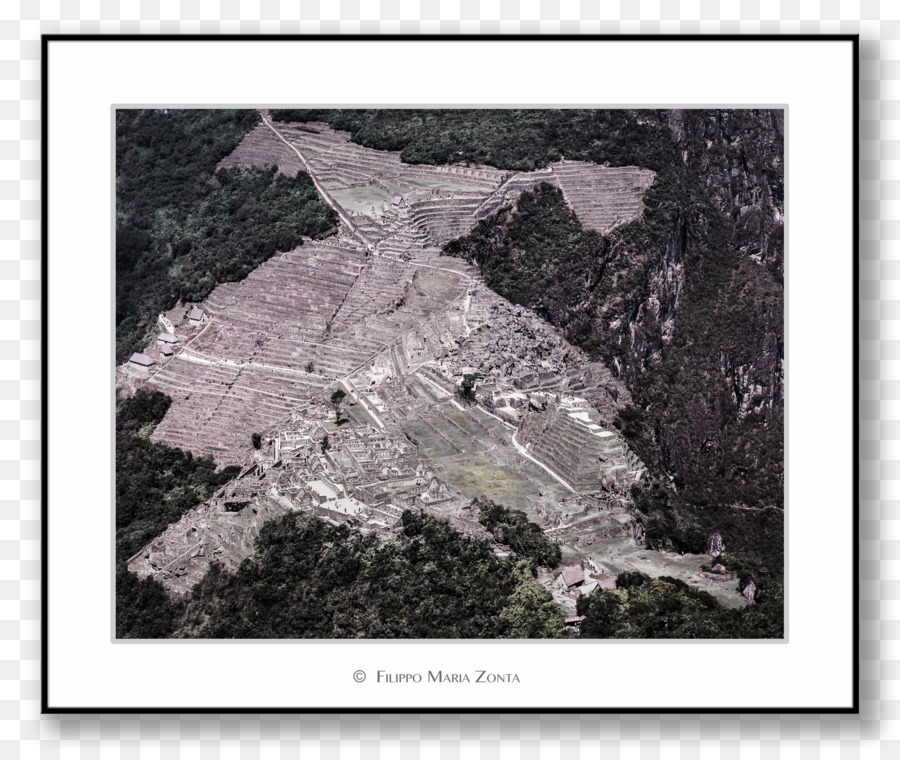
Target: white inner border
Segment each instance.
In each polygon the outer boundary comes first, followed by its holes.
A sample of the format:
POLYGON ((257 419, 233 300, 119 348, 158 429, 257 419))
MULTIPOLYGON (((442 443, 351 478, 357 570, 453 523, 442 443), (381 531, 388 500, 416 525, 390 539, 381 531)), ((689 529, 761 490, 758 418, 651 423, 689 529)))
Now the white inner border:
POLYGON ((53 708, 377 708, 612 708, 848 708, 852 695, 852 376, 852 46, 849 41, 733 42, 497 41, 491 42, 363 41, 211 41, 188 42, 52 41, 49 45, 48 436, 48 707, 53 708), (111 174, 113 105, 180 105, 241 106, 304 105, 466 105, 715 106, 787 105, 789 193, 788 227, 789 425, 789 642, 234 642, 115 642, 111 641, 111 411, 108 357, 83 335, 87 329, 107 336, 112 312, 111 174), (477 669, 518 674, 520 683, 494 685, 378 684, 376 671, 426 674, 435 670, 473 674, 477 669), (350 675, 359 668, 368 672, 367 682, 357 685, 350 675), (737 74, 732 60, 753 61, 737 74), (820 366, 827 361, 828 381, 822 380, 820 366))

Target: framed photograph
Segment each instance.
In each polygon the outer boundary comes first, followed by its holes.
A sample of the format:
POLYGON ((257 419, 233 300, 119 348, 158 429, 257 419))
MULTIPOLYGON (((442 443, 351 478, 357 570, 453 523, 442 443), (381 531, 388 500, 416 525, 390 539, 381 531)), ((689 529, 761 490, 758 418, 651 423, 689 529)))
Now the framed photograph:
POLYGON ((857 712, 858 37, 87 37, 43 38, 43 708, 45 712, 857 712))

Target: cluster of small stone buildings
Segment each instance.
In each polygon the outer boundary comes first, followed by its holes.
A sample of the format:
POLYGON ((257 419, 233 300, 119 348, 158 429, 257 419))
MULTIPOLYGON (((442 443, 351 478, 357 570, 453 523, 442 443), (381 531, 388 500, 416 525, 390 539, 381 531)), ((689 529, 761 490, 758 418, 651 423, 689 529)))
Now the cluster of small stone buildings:
POLYGON ((461 499, 436 477, 427 460, 420 459, 414 446, 394 426, 386 431, 370 426, 332 429, 322 420, 296 420, 286 429, 278 431, 265 442, 265 452, 202 506, 190 512, 127 562, 129 569, 142 577, 153 575, 171 591, 184 594, 202 577, 211 561, 219 561, 232 570, 251 554, 256 536, 264 521, 293 512, 310 512, 333 524, 347 523, 359 530, 385 536, 395 530, 405 509, 432 510, 451 503, 461 507, 461 499))
MULTIPOLYGON (((149 347, 140 352, 133 353, 129 360, 129 364, 136 367, 149 368, 160 362, 164 362, 172 358, 188 339, 184 334, 175 334, 175 328, 165 315, 161 314, 159 319, 166 331, 158 335, 155 346, 149 347)), ((200 326, 207 322, 207 314, 198 307, 194 306, 189 310, 184 324, 190 327, 200 326)))
POLYGON ((555 581, 555 587, 559 590, 574 596, 589 595, 599 589, 615 589, 617 576, 610 576, 600 580, 585 575, 584 568, 579 564, 564 566, 555 581))
POLYGON ((453 499, 447 485, 437 478, 429 462, 420 458, 415 446, 393 425, 384 430, 371 425, 331 429, 322 421, 307 422, 276 433, 271 442, 273 457, 271 464, 264 465, 269 472, 274 492, 290 501, 296 510, 311 510, 322 517, 336 523, 351 522, 362 529, 383 533, 395 527, 405 509, 421 509, 453 499))

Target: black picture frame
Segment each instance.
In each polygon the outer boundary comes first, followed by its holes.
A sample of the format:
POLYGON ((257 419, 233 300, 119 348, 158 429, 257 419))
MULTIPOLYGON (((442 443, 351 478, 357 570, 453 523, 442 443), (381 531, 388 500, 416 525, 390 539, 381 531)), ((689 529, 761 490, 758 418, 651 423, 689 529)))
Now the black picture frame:
POLYGON ((346 36, 264 35, 155 35, 43 35, 41 43, 42 75, 41 104, 42 260, 41 331, 41 474, 42 484, 41 529, 42 551, 41 560, 42 714, 162 713, 166 714, 273 713, 547 713, 685 713, 732 714, 741 713, 858 714, 860 706, 859 683, 859 557, 858 546, 859 498, 859 377, 859 221, 859 35, 785 35, 657 36, 559 35, 552 38, 538 35, 433 36, 373 35, 346 36), (362 42, 407 42, 412 40, 443 45, 466 43, 501 43, 512 48, 523 42, 544 42, 549 39, 574 45, 595 42, 626 45, 632 43, 734 43, 747 46, 768 43, 800 42, 812 45, 822 42, 845 43, 852 47, 852 158, 853 166, 852 211, 852 272, 853 366, 852 399, 841 399, 841 405, 852 404, 853 433, 852 452, 852 533, 851 540, 853 630, 852 635, 852 692, 846 705, 794 704, 722 706, 716 705, 625 705, 578 708, 547 705, 520 707, 463 704, 435 707, 409 704, 405 706, 327 705, 300 708, 282 704, 261 707, 212 705, 205 708, 187 704, 107 705, 62 704, 52 699, 50 690, 55 674, 54 653, 50 645, 49 572, 52 556, 50 504, 65 495, 48 487, 54 461, 48 448, 49 422, 59 407, 49 402, 50 376, 64 370, 52 362, 49 328, 52 317, 48 289, 54 275, 49 243, 49 223, 55 209, 48 199, 54 156, 48 153, 49 129, 55 119, 64 118, 54 113, 51 98, 50 63, 58 44, 98 42, 111 44, 124 42, 148 45, 192 43, 253 42, 277 45, 282 43, 331 42, 349 45, 362 42))

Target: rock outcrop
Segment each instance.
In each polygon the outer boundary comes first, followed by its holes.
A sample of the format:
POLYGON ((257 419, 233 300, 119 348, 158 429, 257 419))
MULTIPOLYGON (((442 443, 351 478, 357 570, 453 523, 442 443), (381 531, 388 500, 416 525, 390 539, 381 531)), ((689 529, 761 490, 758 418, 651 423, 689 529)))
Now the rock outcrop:
POLYGON ((707 545, 706 553, 712 557, 716 557, 723 553, 725 548, 723 540, 721 536, 716 534, 709 537, 707 545))

